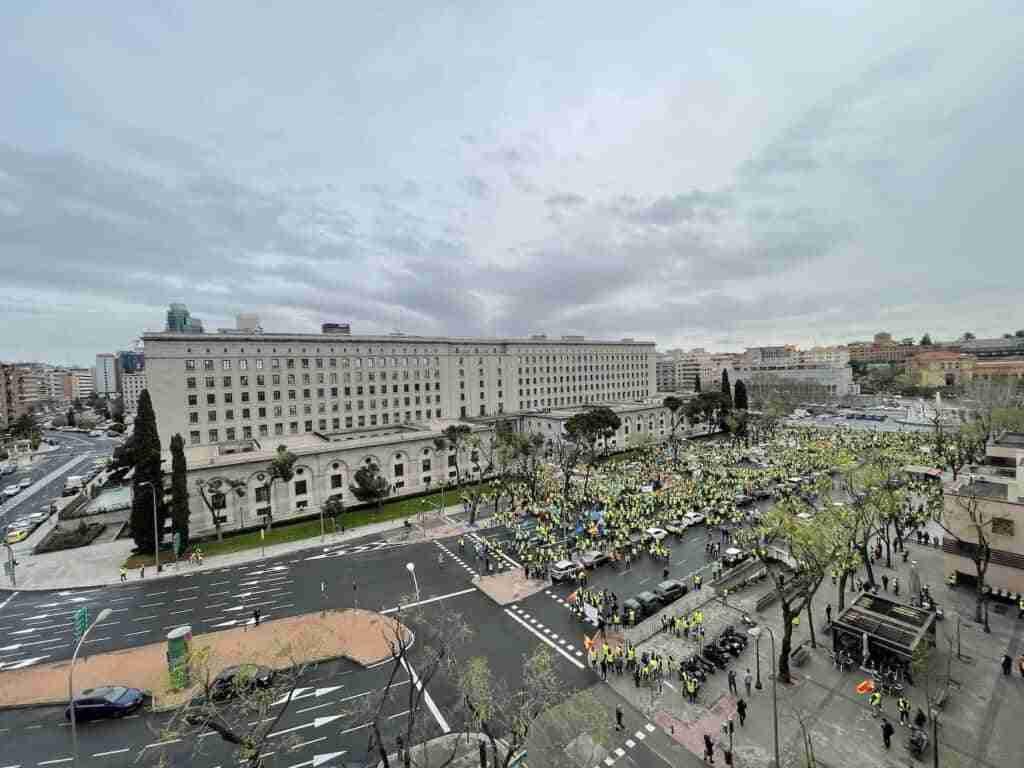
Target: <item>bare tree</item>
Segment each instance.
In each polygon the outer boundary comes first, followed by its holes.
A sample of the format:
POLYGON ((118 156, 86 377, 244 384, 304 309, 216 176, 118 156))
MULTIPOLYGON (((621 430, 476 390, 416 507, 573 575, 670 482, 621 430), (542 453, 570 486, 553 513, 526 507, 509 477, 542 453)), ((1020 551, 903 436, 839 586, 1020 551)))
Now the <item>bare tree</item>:
POLYGON ((971 559, 975 567, 976 581, 976 598, 975 621, 983 624, 985 633, 991 631, 988 620, 986 585, 986 576, 992 554, 991 539, 994 517, 979 494, 978 479, 970 477, 957 486, 946 490, 946 499, 952 499, 953 504, 945 503, 941 515, 937 521, 944 531, 955 540, 958 553, 971 559))
POLYGON ((222 541, 222 527, 223 521, 221 513, 226 507, 227 494, 233 493, 239 498, 243 498, 246 493, 246 484, 244 480, 215 478, 208 481, 201 478, 196 480, 195 484, 200 497, 211 516, 215 528, 218 541, 222 541))

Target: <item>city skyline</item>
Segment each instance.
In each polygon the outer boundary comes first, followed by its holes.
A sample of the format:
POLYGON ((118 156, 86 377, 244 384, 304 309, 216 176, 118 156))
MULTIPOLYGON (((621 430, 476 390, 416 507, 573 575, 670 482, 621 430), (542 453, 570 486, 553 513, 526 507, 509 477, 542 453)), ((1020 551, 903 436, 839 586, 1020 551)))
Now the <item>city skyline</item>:
POLYGON ((1021 10, 981 2, 948 9, 906 2, 819 10, 755 9, 729 4, 699 13, 666 5, 613 10, 579 6, 470 10, 425 5, 398 14, 354 14, 325 4, 299 18, 287 10, 222 5, 128 13, 9 5, 2 10, 4 49, 0 80, 19 107, 0 129, 0 261, 7 290, 0 306, 0 358, 88 365, 97 352, 126 348, 144 331, 160 329, 168 301, 182 301, 212 329, 231 325, 236 311, 258 312, 269 330, 310 332, 326 321, 351 322, 354 332, 521 336, 538 333, 653 339, 661 349, 702 347, 724 351, 781 343, 809 346, 870 339, 875 331, 952 340, 967 330, 985 338, 1016 330, 1021 291, 1007 276, 1015 268, 1011 213, 1021 161, 1014 135, 1019 116, 1021 10))

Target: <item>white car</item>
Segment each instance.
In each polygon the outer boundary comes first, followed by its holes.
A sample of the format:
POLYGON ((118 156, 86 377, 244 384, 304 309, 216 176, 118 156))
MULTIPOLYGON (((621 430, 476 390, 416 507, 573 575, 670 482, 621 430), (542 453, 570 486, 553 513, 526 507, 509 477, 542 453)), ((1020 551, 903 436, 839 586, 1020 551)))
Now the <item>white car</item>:
POLYGON ((667 530, 657 527, 646 528, 646 534, 657 542, 661 542, 668 534, 667 530))
POLYGON ((21 489, 18 485, 7 485, 3 490, 3 495, 9 498, 15 496, 20 493, 21 489))
POLYGON ((700 512, 690 512, 685 515, 683 519, 687 521, 688 525, 695 525, 704 523, 706 519, 704 514, 700 512))
POLYGON ((24 478, 18 484, 21 489, 27 489, 33 484, 33 480, 30 478, 24 478))

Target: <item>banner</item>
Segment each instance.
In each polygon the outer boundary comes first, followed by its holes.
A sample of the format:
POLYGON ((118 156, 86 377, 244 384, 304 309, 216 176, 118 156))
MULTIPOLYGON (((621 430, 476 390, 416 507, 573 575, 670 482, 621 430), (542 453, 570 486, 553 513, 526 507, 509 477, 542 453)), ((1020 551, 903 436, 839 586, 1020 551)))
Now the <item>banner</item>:
POLYGON ((588 604, 584 605, 584 613, 585 617, 595 623, 599 622, 598 621, 598 610, 596 606, 588 604))

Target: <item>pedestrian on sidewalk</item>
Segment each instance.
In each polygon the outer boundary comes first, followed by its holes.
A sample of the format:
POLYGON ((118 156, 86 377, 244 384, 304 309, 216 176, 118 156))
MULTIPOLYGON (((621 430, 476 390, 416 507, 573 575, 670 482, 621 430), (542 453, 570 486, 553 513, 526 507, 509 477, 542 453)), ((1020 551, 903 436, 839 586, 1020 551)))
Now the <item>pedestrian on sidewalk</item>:
POLYGON ((145 566, 143 565, 141 566, 140 567, 140 574, 139 578, 141 579, 145 577, 145 566))
POLYGON ((737 703, 737 713, 739 717, 741 727, 745 726, 744 725, 747 711, 747 704, 745 700, 741 698, 737 703))
POLYGON ((709 734, 705 733, 703 737, 704 741, 704 760, 714 765, 714 744, 709 734))
POLYGON ((883 574, 882 577, 883 587, 884 591, 888 591, 889 585, 889 577, 887 574, 883 574))
POLYGON ((891 748, 891 738, 894 732, 894 728, 890 722, 887 719, 883 718, 881 729, 884 743, 887 750, 891 748))
POLYGON ((753 677, 749 668, 747 668, 744 675, 744 681, 747 694, 748 698, 751 696, 752 684, 753 677))
POLYGON ((832 607, 830 603, 828 603, 825 610, 826 616, 826 625, 831 624, 831 617, 832 607))
POLYGON ((260 624, 261 615, 261 611, 259 607, 253 609, 253 622, 255 627, 258 627, 260 624))
POLYGON ((734 669, 730 669, 728 673, 728 684, 730 693, 734 695, 738 696, 738 691, 736 677, 736 673, 734 669))
POLYGON ((127 570, 123 565, 120 569, 120 580, 123 584, 127 581, 127 570))
POLYGON ((1012 664, 1012 658, 1008 654, 1004 654, 1002 661, 1002 669, 1004 676, 1008 676, 1011 674, 1012 664))
POLYGON ((623 717, 623 711, 621 705, 617 704, 615 710, 616 730, 620 731, 624 730, 623 717))

